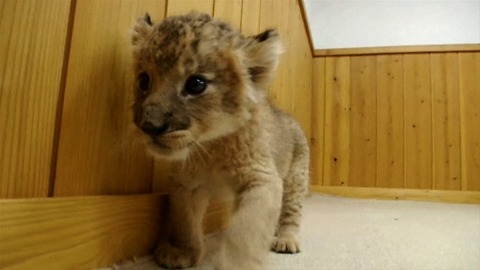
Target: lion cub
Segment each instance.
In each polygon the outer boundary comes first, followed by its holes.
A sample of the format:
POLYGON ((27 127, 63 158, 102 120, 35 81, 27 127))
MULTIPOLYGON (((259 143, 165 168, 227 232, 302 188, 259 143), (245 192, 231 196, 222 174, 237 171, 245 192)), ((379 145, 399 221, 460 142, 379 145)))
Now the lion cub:
POLYGON ((134 121, 146 142, 147 148, 156 157, 175 161, 179 168, 171 175, 170 204, 171 225, 169 237, 160 243, 155 256, 160 265, 170 268, 184 268, 198 265, 204 253, 202 229, 202 221, 210 195, 214 193, 231 194, 235 200, 235 213, 230 227, 226 232, 221 256, 224 264, 218 263, 216 267, 223 269, 261 269, 269 249, 282 253, 297 253, 300 249, 297 241, 303 197, 306 193, 309 180, 309 150, 306 139, 298 123, 289 116, 274 107, 266 98, 267 89, 274 75, 282 48, 277 32, 271 29, 252 37, 245 37, 226 23, 213 19, 207 14, 192 12, 185 16, 169 17, 159 24, 153 24, 148 14, 139 20, 134 29, 132 40, 136 81, 135 86, 134 121))

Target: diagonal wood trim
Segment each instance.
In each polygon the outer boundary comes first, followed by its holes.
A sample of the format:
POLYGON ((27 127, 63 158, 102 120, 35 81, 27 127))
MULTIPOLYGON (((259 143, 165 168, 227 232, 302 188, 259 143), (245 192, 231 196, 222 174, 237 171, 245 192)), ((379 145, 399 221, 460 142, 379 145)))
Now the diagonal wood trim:
POLYGON ((357 198, 374 199, 402 200, 423 201, 445 202, 450 203, 480 204, 480 192, 472 191, 457 191, 435 190, 404 189, 374 188, 348 187, 321 186, 311 186, 310 188, 311 192, 357 198))
POLYGON ((314 57, 331 56, 361 55, 387 54, 404 53, 414 53, 437 52, 461 52, 476 51, 480 51, 480 44, 460 44, 456 45, 429 45, 407 46, 397 46, 379 47, 357 48, 333 49, 318 49, 314 50, 314 57))
POLYGON ((307 35, 310 49, 312 53, 312 55, 315 55, 315 51, 313 41, 312 34, 310 28, 308 19, 306 11, 306 6, 305 8, 304 0, 297 0, 300 8, 302 20, 303 20, 304 25, 307 35))

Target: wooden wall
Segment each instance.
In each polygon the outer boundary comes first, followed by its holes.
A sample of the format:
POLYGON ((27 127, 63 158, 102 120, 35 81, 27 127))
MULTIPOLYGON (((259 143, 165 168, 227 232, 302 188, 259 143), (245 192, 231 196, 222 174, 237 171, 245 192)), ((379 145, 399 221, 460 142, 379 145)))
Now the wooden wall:
MULTIPOLYGON (((0 0, 0 267, 24 269, 40 266, 50 269, 93 268, 103 266, 152 251, 163 217, 166 195, 149 195, 150 192, 166 192, 164 176, 169 164, 155 162, 145 154, 144 146, 131 140, 131 88, 133 76, 131 72, 130 30, 136 19, 148 11, 154 21, 159 22, 167 15, 175 15, 196 9, 228 21, 248 35, 254 35, 267 28, 277 28, 285 44, 286 50, 279 67, 277 79, 269 91, 269 97, 280 107, 298 118, 309 137, 311 126, 311 76, 312 58, 298 0, 54 0, 0 0), (136 196, 122 195, 145 194, 136 196)), ((229 205, 213 204, 206 215, 205 230, 210 231, 224 227, 228 222, 229 205)))
POLYGON ((131 118, 130 114, 132 75, 130 71, 130 30, 135 20, 148 11, 156 23, 166 15, 175 15, 196 9, 228 21, 248 35, 256 34, 267 28, 278 28, 287 49, 279 68, 277 80, 268 94, 277 105, 296 116, 301 122, 306 132, 310 134, 311 53, 297 0, 179 0, 173 1, 159 0, 128 0, 114 1, 78 0, 74 1, 60 0, 50 3, 40 0, 2 0, 0 7, 0 31, 2 38, 0 44, 0 127, 0 198, 20 198, 148 193, 152 191, 166 191, 163 176, 168 165, 158 163, 154 165, 153 160, 145 155, 143 145, 131 141, 131 118))
POLYGON ((404 53, 359 55, 323 56, 314 58, 313 79, 312 130, 313 186, 388 188, 438 190, 480 191, 480 51, 472 52, 404 53))

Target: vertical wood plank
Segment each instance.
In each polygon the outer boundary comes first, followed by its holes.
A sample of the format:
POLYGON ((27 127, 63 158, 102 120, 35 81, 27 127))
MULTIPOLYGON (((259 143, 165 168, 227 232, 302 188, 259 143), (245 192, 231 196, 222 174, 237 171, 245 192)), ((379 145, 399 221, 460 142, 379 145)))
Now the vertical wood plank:
POLYGON ((289 45, 286 41, 288 37, 287 32, 287 26, 289 18, 288 7, 288 0, 261 0, 259 31, 260 33, 268 29, 276 29, 279 33, 280 37, 284 44, 286 54, 282 55, 278 65, 276 76, 268 91, 268 96, 270 100, 281 109, 291 113, 292 111, 292 93, 289 91, 282 91, 282 89, 286 89, 286 82, 288 65, 287 61, 289 49, 289 45))
POLYGON ((247 36, 256 35, 259 31, 260 15, 261 1, 257 0, 243 0, 242 11, 241 30, 243 34, 247 36))
POLYGON ((236 28, 240 30, 242 22, 242 0, 214 0, 214 12, 213 16, 226 22, 230 24, 236 28))
POLYGON ((326 71, 325 62, 325 57, 318 57, 313 59, 312 86, 312 103, 311 107, 312 113, 311 112, 312 126, 311 145, 312 177, 312 184, 315 185, 323 185, 324 147, 325 120, 325 80, 326 71))
POLYGON ((331 186, 348 186, 349 175, 350 115, 350 57, 326 57, 326 64, 325 113, 325 150, 324 163, 324 185, 331 186))
POLYGON ((404 57, 404 80, 405 102, 405 183, 405 188, 422 189, 430 189, 433 187, 432 182, 432 116, 431 93, 430 60, 429 54, 406 54, 404 57))
POLYGON ((195 11, 204 12, 211 15, 213 14, 213 10, 214 0, 168 0, 167 12, 167 16, 179 15, 183 15, 188 13, 191 11, 195 11))
POLYGON ((461 190, 461 181, 460 176, 461 170, 460 165, 460 113, 459 92, 458 53, 441 53, 437 54, 431 54, 433 117, 433 189, 461 190))
POLYGON ((351 105, 350 124, 350 171, 349 186, 372 187, 376 187, 376 89, 376 56, 355 56, 351 58, 351 78, 350 101, 351 105))
POLYGON ((286 78, 277 78, 286 80, 285 87, 281 90, 285 92, 291 92, 292 97, 291 102, 291 114, 298 120, 304 131, 306 137, 311 140, 311 117, 312 95, 312 75, 313 61, 307 34, 304 27, 300 7, 298 1, 289 0, 289 22, 288 30, 283 42, 288 44, 287 51, 285 55, 287 66, 286 78))
POLYGON ((77 0, 69 63, 61 127, 55 188, 55 196, 139 193, 151 191, 152 159, 146 156, 144 146, 134 140, 131 135, 132 125, 130 106, 133 101, 132 92, 131 56, 130 33, 134 21, 148 11, 155 22, 164 16, 165 1, 159 0, 130 1, 126 0, 117 1, 77 0))
POLYGON ((480 191, 480 101, 480 52, 472 53, 459 53, 459 77, 461 116, 461 152, 462 162, 461 166, 462 176, 462 190, 475 191, 480 191))
POLYGON ((377 187, 394 188, 404 188, 404 108, 403 67, 403 55, 399 54, 397 55, 378 55, 377 58, 377 177, 377 187))
POLYGON ((39 0, 5 0, 0 3, 0 134, 0 198, 25 197, 44 197, 48 195, 54 143, 56 117, 58 100, 60 96, 62 73, 69 21, 70 1, 54 1, 50 2, 39 0))
MULTIPOLYGON (((277 81, 281 81, 281 87, 277 88, 277 95, 279 103, 284 107, 286 111, 294 115, 301 122, 299 113, 297 111, 297 101, 295 97, 299 95, 302 90, 300 84, 302 81, 302 77, 298 72, 301 68, 305 68, 300 65, 301 53, 301 41, 298 35, 300 33, 295 16, 295 0, 282 0, 281 2, 277 2, 273 4, 280 5, 280 12, 277 16, 275 23, 281 36, 285 48, 285 52, 282 56, 284 65, 281 67, 280 74, 276 78, 277 81), (298 42, 290 42, 295 39, 298 42), (277 19, 282 17, 282 20, 277 19)), ((311 64, 309 73, 311 73, 311 64)))

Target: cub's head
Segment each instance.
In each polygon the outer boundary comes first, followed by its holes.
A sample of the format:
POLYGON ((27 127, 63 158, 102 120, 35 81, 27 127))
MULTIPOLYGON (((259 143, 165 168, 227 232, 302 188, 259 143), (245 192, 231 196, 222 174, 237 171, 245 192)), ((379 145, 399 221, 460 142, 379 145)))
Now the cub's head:
POLYGON ((205 14, 193 12, 185 16, 169 17, 159 24, 153 24, 148 14, 137 22, 132 36, 135 78, 134 90, 135 102, 133 106, 134 121, 146 139, 149 150, 157 156, 172 159, 185 159, 191 148, 201 143, 227 135, 236 131, 248 122, 256 108, 265 104, 264 93, 274 73, 282 47, 276 32, 270 29, 256 36, 244 37, 229 25, 214 19, 205 14))

